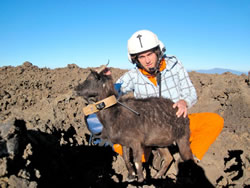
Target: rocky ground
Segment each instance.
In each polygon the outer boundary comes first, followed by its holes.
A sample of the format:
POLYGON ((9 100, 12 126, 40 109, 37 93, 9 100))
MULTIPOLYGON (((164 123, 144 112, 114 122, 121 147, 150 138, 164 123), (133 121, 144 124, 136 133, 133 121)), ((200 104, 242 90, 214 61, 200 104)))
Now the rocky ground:
MULTIPOLYGON (((0 67, 0 187, 104 187, 181 187, 187 184, 191 185, 195 182, 200 182, 204 185, 218 187, 250 187, 250 140, 249 135, 250 129, 250 83, 247 75, 238 76, 230 73, 225 73, 221 75, 213 74, 202 74, 190 71, 190 77, 198 93, 199 101, 189 112, 215 112, 221 115, 225 120, 224 128, 220 135, 208 151, 201 162, 196 167, 196 172, 187 171, 188 164, 180 163, 178 174, 174 163, 163 178, 157 180, 149 178, 143 184, 125 182, 127 173, 121 157, 114 153, 110 147, 88 146, 89 132, 86 126, 82 109, 85 105, 84 100, 74 95, 74 88, 85 79, 89 72, 89 68, 81 68, 74 64, 69 65, 64 68, 52 69, 36 67, 27 61, 20 66, 14 67, 8 66, 0 67)), ((114 81, 127 70, 111 68, 114 81)), ((148 167, 151 175, 155 173, 154 167, 148 167)))

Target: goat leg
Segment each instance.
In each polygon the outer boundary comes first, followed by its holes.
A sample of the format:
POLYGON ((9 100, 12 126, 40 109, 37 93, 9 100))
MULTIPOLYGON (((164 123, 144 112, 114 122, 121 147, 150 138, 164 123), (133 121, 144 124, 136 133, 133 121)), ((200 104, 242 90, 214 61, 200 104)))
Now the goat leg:
POLYGON ((128 171, 128 174, 127 181, 130 182, 135 180, 135 173, 133 168, 130 162, 130 148, 125 146, 121 147, 123 148, 123 154, 122 156, 124 160, 126 167, 128 171))
POLYGON ((138 180, 138 182, 143 182, 144 180, 143 171, 141 157, 143 153, 143 149, 140 143, 136 143, 136 145, 135 143, 133 148, 132 146, 134 161, 137 172, 138 180))
POLYGON ((189 138, 190 137, 184 136, 181 138, 176 140, 176 142, 178 146, 180 155, 182 160, 185 161, 190 160, 194 160, 193 157, 192 150, 191 152, 189 138))
POLYGON ((162 165, 160 169, 156 175, 155 174, 153 178, 156 178, 157 179, 164 175, 164 174, 167 170, 173 160, 173 157, 169 151, 169 149, 167 148, 159 148, 157 149, 160 154, 160 155, 164 160, 162 165))

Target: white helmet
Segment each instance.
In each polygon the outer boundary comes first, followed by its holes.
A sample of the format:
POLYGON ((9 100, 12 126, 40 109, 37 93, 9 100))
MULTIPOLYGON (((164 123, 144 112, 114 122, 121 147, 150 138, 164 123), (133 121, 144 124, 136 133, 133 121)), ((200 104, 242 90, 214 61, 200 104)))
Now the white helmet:
POLYGON ((146 30, 141 30, 136 32, 135 32, 128 41, 128 53, 132 55, 135 54, 136 54, 149 50, 158 46, 159 46, 159 42, 158 38, 155 34, 150 31, 146 30))
POLYGON ((134 63, 131 58, 131 55, 135 55, 142 52, 158 47, 160 48, 161 54, 159 58, 161 58, 166 50, 164 45, 158 38, 154 33, 148 30, 142 30, 135 32, 128 41, 128 57, 130 62, 134 63))

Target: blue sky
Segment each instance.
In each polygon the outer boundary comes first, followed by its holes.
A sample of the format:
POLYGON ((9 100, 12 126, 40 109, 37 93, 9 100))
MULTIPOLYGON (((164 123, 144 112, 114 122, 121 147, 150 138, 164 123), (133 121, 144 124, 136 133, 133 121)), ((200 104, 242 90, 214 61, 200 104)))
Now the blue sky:
POLYGON ((51 68, 64 67, 68 64, 74 63, 83 68, 90 67, 96 67, 110 60, 110 66, 125 69, 129 69, 134 66, 127 59, 127 41, 134 32, 141 29, 147 29, 153 31, 165 45, 167 50, 166 54, 174 55, 180 60, 188 70, 219 68, 227 68, 247 72, 250 68, 250 0, 136 0, 0 0, 0 66, 19 66, 25 61, 29 61, 40 68, 45 67, 51 68))

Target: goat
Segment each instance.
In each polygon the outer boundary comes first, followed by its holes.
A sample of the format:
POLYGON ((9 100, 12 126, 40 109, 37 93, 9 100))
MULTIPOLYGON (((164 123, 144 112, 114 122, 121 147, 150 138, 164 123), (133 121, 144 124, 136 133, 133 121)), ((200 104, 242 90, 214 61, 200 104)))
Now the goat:
MULTIPOLYGON (((129 150, 131 147, 133 154, 134 162, 137 172, 138 183, 144 180, 142 169, 141 157, 146 147, 159 147, 164 156, 167 151, 163 149, 175 142, 178 146, 181 158, 185 161, 190 159, 193 160, 193 156, 190 147, 189 136, 190 138, 189 121, 188 117, 177 117, 176 114, 177 109, 173 108, 173 102, 169 99, 154 97, 143 99, 127 98, 121 97, 118 103, 110 107, 104 109, 98 112, 97 115, 100 121, 103 125, 103 130, 102 137, 107 139, 114 143, 121 144, 123 147, 123 156, 128 172, 128 178, 136 177, 129 159, 129 150), (139 116, 125 108, 124 108, 123 104, 135 110, 140 114, 139 116)), ((117 93, 114 87, 112 77, 111 75, 107 75, 102 71, 91 70, 91 72, 83 83, 79 84, 75 89, 77 95, 85 98, 94 97, 98 101, 113 95, 117 97, 117 93)))

